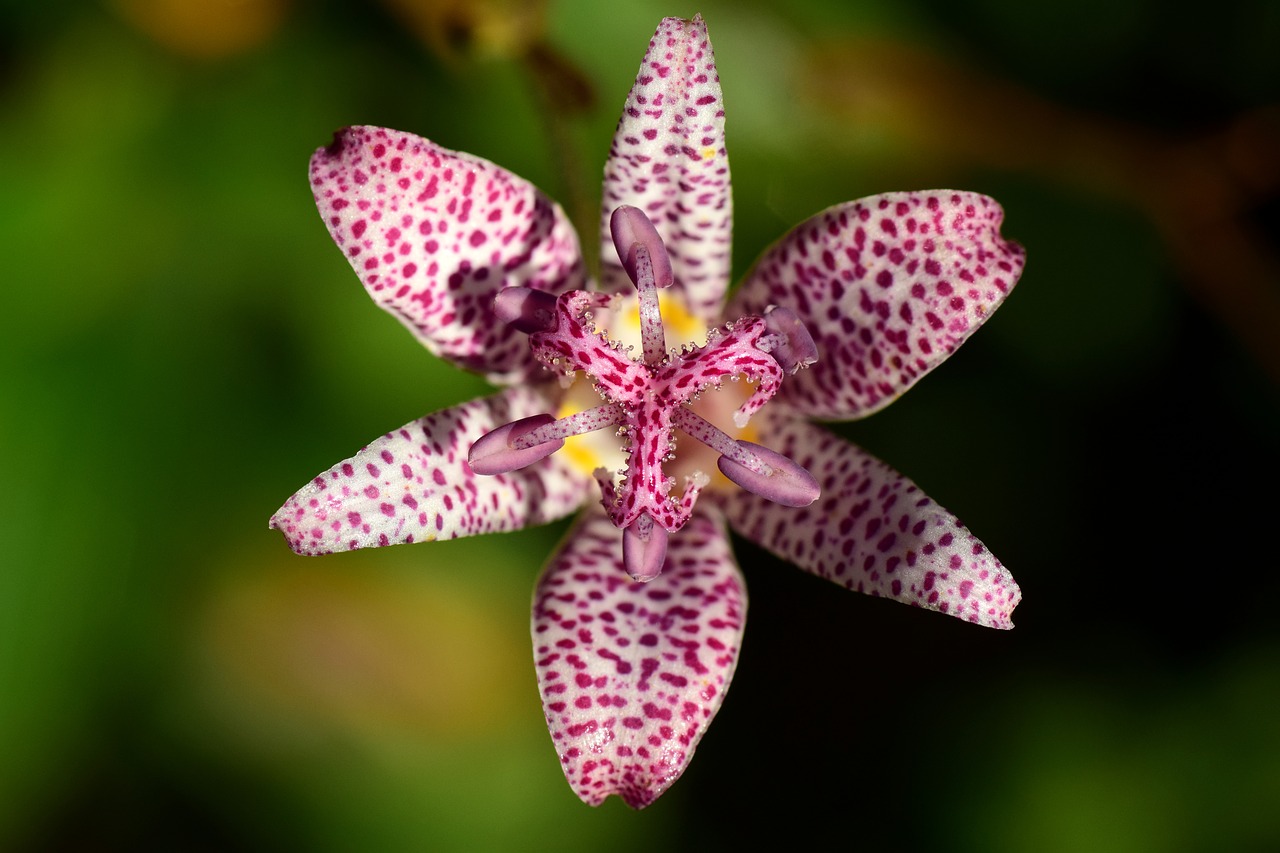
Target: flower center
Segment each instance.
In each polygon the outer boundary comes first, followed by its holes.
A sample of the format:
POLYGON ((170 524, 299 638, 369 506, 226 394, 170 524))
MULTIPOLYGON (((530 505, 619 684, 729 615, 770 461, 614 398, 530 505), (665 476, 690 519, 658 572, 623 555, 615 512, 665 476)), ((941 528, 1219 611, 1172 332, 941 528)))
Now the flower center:
MULTIPOLYGON (((615 476, 628 466, 623 437, 616 431, 606 429, 566 437, 562 453, 571 464, 587 476, 603 467, 615 476)), ((709 489, 730 487, 730 481, 716 469, 717 453, 700 442, 688 440, 678 430, 672 435, 675 446, 664 466, 665 472, 679 483, 700 471, 710 474, 709 489)), ((731 413, 743 403, 755 387, 749 382, 730 382, 715 392, 704 394, 689 405, 695 414, 720 427, 732 438, 754 439, 755 431, 750 424, 743 428, 729 426, 731 413)), ((594 313, 595 332, 619 343, 632 358, 641 345, 639 301, 635 294, 615 296, 608 311, 594 313)), ((659 307, 669 348, 687 349, 705 342, 708 332, 706 323, 687 309, 681 296, 668 289, 659 292, 659 307)), ((555 417, 562 419, 599 405, 601 398, 592 381, 579 372, 560 400, 555 417)))
POLYGON ((624 206, 615 210, 611 222, 613 239, 623 266, 635 284, 641 359, 635 360, 597 317, 616 308, 614 296, 575 290, 556 297, 526 288, 506 288, 495 301, 495 313, 510 325, 529 334, 532 353, 542 364, 568 378, 581 374, 598 395, 596 405, 573 405, 566 416, 537 415, 498 428, 473 444, 468 460, 476 474, 498 474, 528 465, 562 448, 566 438, 612 428, 622 437, 620 452, 626 462, 614 472, 602 467, 594 469, 607 514, 624 533, 624 564, 635 580, 650 580, 662 570, 668 535, 687 523, 700 492, 710 481, 706 473, 696 467, 684 477, 682 495, 670 494, 677 481, 664 468, 674 457, 676 430, 717 452, 719 470, 737 485, 785 505, 805 506, 818 498, 819 485, 807 471, 782 455, 750 442, 730 437, 693 409, 706 391, 745 377, 751 389, 732 416, 738 430, 777 392, 785 375, 816 361, 816 349, 802 323, 786 308, 772 308, 762 316, 749 316, 708 332, 705 345, 668 350, 658 290, 674 283, 672 267, 657 230, 639 209, 624 206))

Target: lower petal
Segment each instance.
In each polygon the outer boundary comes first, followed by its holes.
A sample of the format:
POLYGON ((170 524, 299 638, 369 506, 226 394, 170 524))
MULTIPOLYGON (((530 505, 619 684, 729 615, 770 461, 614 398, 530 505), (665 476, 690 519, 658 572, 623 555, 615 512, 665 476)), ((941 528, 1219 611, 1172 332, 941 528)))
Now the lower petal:
POLYGON ((535 592, 532 626, 537 675, 548 726, 569 783, 584 802, 596 806, 615 793, 634 809, 649 805, 683 773, 698 742, 723 700, 735 668, 745 621, 745 584, 731 554, 722 518, 701 509, 670 539, 664 571, 649 583, 632 582, 622 567, 622 534, 599 509, 586 512, 540 578, 535 592))
POLYGON ((809 470, 823 487, 820 500, 803 509, 786 508, 744 491, 733 494, 727 502, 726 515, 735 531, 810 572, 854 590, 950 614, 984 626, 1011 629, 1011 613, 1020 600, 1020 591, 1009 572, 957 519, 924 495, 914 483, 861 449, 809 423, 774 415, 760 427, 771 445, 809 470))
POLYGON ((515 530, 561 518, 580 506, 586 498, 591 482, 554 456, 512 473, 478 477, 466 462, 471 443, 506 422, 553 409, 555 404, 529 388, 514 388, 428 415, 374 441, 351 458, 331 468, 296 493, 271 519, 270 526, 281 531, 294 552, 310 555, 515 530))

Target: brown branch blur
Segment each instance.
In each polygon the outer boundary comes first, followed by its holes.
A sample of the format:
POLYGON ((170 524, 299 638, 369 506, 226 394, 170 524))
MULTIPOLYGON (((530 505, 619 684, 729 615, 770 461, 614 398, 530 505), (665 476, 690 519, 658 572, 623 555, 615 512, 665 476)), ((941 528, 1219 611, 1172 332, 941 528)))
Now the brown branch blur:
POLYGON ((532 45, 523 58, 540 105, 557 171, 563 182, 563 204, 578 233, 587 271, 597 270, 599 245, 595 236, 599 227, 599 199, 586 184, 579 147, 576 143, 573 130, 575 122, 595 107, 597 100, 594 88, 585 73, 568 58, 546 43, 540 42, 532 45))
POLYGON ((572 60, 552 47, 545 39, 547 0, 383 0, 384 5, 421 41, 457 73, 464 73, 465 62, 488 59, 520 62, 527 73, 543 119, 556 170, 563 184, 552 195, 557 196, 577 229, 588 270, 593 269, 599 252, 594 237, 599 227, 597 196, 587 187, 574 134, 574 121, 595 107, 595 92, 588 77, 572 60))
POLYGON ((1064 108, 1018 86, 968 70, 918 48, 884 41, 844 39, 819 45, 806 55, 803 88, 826 109, 900 136, 906 144, 950 165, 1020 171, 1117 199, 1142 211, 1161 233, 1189 291, 1226 325, 1276 382, 1280 383, 1280 256, 1250 219, 1252 211, 1280 188, 1280 106, 1242 116, 1216 134, 1192 140, 1175 139, 1139 126, 1064 108))

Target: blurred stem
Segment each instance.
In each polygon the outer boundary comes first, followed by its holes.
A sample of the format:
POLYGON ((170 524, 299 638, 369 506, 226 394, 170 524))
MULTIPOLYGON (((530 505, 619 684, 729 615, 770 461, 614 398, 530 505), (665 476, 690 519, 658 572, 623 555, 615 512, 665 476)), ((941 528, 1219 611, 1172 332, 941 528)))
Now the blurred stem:
POLYGON ((599 240, 595 238, 600 229, 599 206, 595 194, 588 189, 581 165, 583 161, 575 139, 574 119, 592 110, 596 101, 594 89, 584 74, 568 59, 543 42, 538 42, 523 56, 540 103, 556 169, 561 178, 562 190, 559 196, 568 215, 580 237, 581 249, 588 274, 596 278, 599 262, 599 240))
POLYGON ((946 164, 1024 172, 1114 198, 1139 209, 1158 227, 1189 291, 1230 329, 1279 385, 1280 375, 1280 260, 1251 220, 1251 211, 1280 190, 1280 119, 1276 107, 1240 118, 1219 135, 1185 143, 1130 123, 1069 110, 1009 82, 974 73, 916 47, 883 41, 842 39, 817 47, 806 57, 806 90, 824 106, 860 123, 887 129, 902 139, 906 146, 946 164))

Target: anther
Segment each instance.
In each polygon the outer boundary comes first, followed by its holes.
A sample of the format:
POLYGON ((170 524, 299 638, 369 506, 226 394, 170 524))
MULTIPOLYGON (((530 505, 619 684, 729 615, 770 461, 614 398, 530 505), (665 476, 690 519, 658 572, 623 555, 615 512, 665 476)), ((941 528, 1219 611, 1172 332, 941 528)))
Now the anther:
POLYGON ((494 299, 494 311, 499 320, 526 334, 552 331, 555 327, 555 319, 556 297, 549 293, 525 287, 514 286, 502 289, 494 299))
POLYGON ((636 582, 648 582, 657 577, 662 571, 667 549, 668 534, 666 530, 656 523, 648 513, 642 513, 623 532, 623 557, 625 570, 636 582))
POLYGON ((527 466, 559 450, 563 445, 566 438, 621 424, 626 416, 618 405, 605 404, 557 420, 549 414, 542 414, 518 420, 497 428, 474 442, 470 448, 468 461, 475 473, 485 475, 504 473, 527 466))
POLYGON ((640 209, 629 206, 620 206, 614 210, 610 221, 611 233, 620 262, 638 290, 639 317, 644 363, 652 368, 659 366, 667 356, 664 330, 659 307, 657 289, 670 286, 674 281, 674 275, 668 254, 655 226, 640 209))
POLYGON ((818 351, 814 341, 804 324, 793 311, 787 308, 775 306, 770 308, 764 313, 763 318, 770 335, 761 340, 761 348, 766 349, 769 353, 787 373, 794 374, 800 369, 818 361, 818 351))
POLYGON ((720 456, 717 463, 720 470, 726 477, 744 489, 774 502, 790 507, 802 507, 813 503, 821 495, 821 488, 818 482, 806 469, 780 453, 756 444, 738 439, 737 444, 743 446, 752 454, 761 459, 770 470, 769 474, 762 474, 726 455, 720 456))
POLYGON ((636 247, 642 247, 647 250, 653 267, 654 287, 665 288, 674 283, 674 274, 667 252, 655 226, 639 208, 623 205, 614 210, 610 222, 611 234, 623 267, 632 281, 636 281, 636 247))
POLYGON ((523 436, 556 421, 551 414, 540 414, 503 425, 483 436, 472 444, 468 456, 468 463, 475 473, 483 475, 502 474, 528 466, 550 455, 561 448, 564 443, 562 438, 554 439, 531 446, 519 448, 513 444, 523 436))

